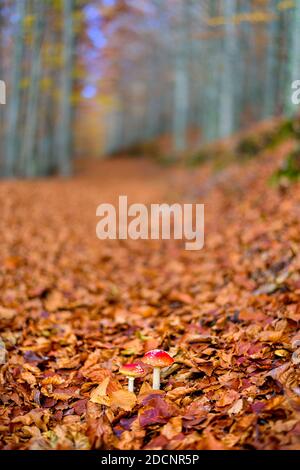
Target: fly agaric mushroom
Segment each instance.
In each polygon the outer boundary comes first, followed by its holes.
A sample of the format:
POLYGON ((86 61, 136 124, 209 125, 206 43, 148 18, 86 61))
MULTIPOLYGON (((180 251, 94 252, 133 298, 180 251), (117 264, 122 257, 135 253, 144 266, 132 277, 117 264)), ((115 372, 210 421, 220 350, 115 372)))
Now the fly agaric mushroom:
POLYGON ((133 392, 134 392, 134 382, 135 378, 140 377, 141 377, 145 374, 145 370, 140 364, 136 363, 129 363, 131 364, 127 364, 120 367, 119 372, 124 375, 128 378, 128 391, 133 392))
POLYGON ((160 390, 160 369, 170 366, 175 360, 166 352, 158 349, 155 349, 150 351, 145 354, 142 360, 144 363, 153 367, 153 390, 160 390))

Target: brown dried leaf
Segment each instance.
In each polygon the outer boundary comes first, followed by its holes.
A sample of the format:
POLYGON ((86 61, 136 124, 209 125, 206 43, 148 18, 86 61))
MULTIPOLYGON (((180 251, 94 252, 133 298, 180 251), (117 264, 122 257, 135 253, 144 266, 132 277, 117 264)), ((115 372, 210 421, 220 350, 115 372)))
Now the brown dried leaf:
POLYGON ((134 407, 137 401, 136 396, 134 393, 127 390, 116 390, 111 393, 110 398, 110 405, 114 407, 120 408, 126 411, 131 411, 134 407))
POLYGON ((239 414, 242 411, 243 407, 243 399, 240 399, 236 401, 228 411, 228 414, 231 415, 239 414))
POLYGON ((182 430, 182 418, 180 417, 172 417, 167 424, 162 427, 162 429, 161 434, 167 438, 169 440, 173 439, 176 435, 180 434, 182 430))

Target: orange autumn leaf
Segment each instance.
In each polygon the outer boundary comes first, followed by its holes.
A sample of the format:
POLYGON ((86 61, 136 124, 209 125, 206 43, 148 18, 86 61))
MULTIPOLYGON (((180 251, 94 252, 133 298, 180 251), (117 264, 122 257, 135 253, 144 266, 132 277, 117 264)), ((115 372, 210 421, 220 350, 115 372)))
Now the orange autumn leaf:
POLYGON ((280 341, 283 335, 282 331, 264 331, 260 333, 259 332, 258 339, 263 342, 267 342, 276 343, 280 341))
POLYGON ((110 396, 110 405, 117 408, 120 408, 126 411, 131 411, 134 407, 137 401, 136 396, 134 393, 127 390, 124 390, 120 389, 122 390, 117 390, 112 392, 110 396))
POLYGON ((163 435, 169 440, 173 439, 176 435, 180 434, 182 430, 182 418, 180 417, 174 417, 170 419, 168 423, 163 426, 161 433, 163 435))
POLYGON ((109 376, 108 376, 91 392, 90 399, 93 403, 111 406, 111 399, 113 392, 117 391, 121 389, 121 385, 114 379, 113 379, 109 376))

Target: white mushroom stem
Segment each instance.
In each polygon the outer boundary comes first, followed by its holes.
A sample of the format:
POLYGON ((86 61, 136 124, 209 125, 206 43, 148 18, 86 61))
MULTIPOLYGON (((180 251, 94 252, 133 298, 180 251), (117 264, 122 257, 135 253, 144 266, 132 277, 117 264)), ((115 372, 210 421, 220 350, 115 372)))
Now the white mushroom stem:
POLYGON ((133 392, 134 392, 134 382, 135 378, 133 377, 127 377, 128 379, 128 391, 133 392))
POLYGON ((160 388, 160 368, 158 367, 154 367, 153 370, 153 389, 155 390, 159 390, 160 388))

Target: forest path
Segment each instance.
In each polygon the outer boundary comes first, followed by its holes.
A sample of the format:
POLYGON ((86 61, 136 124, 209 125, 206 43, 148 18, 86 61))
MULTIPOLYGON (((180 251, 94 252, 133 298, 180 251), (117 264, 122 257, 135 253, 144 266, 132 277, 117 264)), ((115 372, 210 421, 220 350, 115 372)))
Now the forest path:
POLYGON ((53 179, 23 182, 9 181, 1 183, 0 295, 1 359, 1 444, 3 448, 75 448, 164 449, 299 448, 299 354, 296 341, 300 315, 300 256, 299 252, 300 186, 296 184, 283 190, 268 186, 268 179, 290 147, 287 143, 273 152, 241 165, 231 165, 216 176, 210 164, 193 170, 174 168, 162 168, 147 160, 122 159, 92 163, 71 180, 53 179), (101 241, 96 238, 96 207, 102 202, 116 202, 121 194, 128 195, 129 202, 205 202, 205 247, 199 251, 185 251, 182 241, 101 241), (142 389, 137 382, 138 402, 119 388, 126 383, 117 371, 120 364, 141 359, 146 350, 163 347, 174 356, 176 363, 163 377, 161 393, 150 393, 151 375, 149 371, 142 389))

